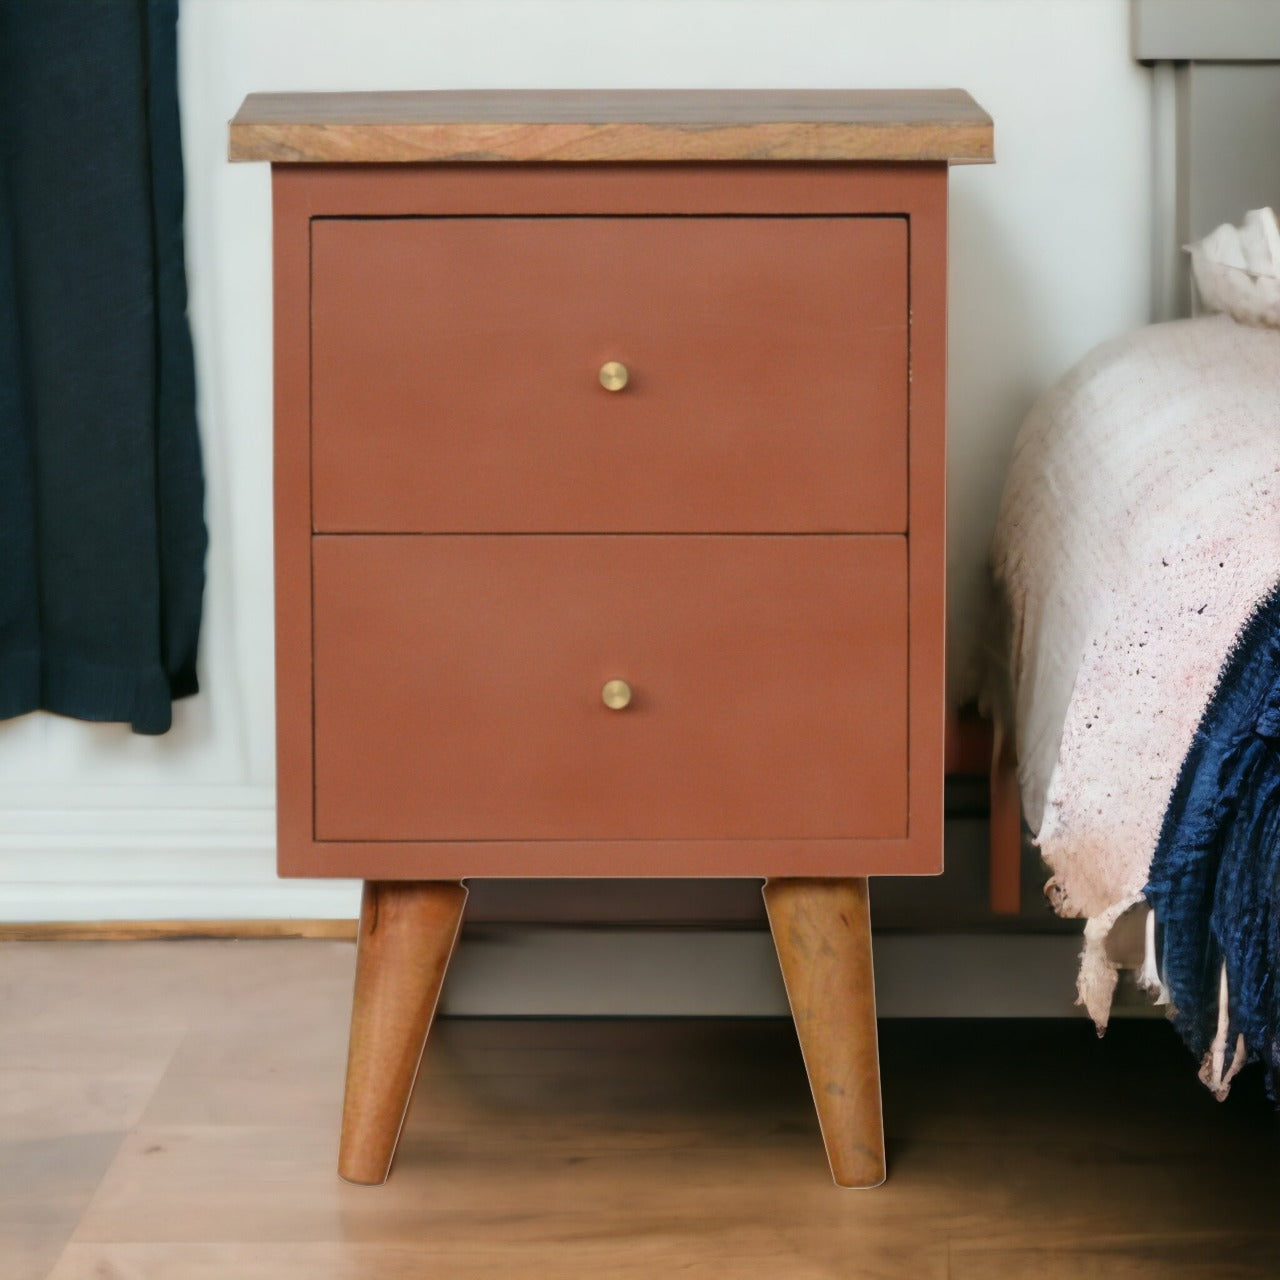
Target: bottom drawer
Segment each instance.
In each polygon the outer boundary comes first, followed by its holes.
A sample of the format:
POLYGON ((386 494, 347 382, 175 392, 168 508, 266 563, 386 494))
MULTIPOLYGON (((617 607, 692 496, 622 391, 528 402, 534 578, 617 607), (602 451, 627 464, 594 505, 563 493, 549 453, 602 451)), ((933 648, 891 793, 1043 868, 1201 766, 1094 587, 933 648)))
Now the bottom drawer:
POLYGON ((716 839, 902 837, 907 828, 907 541, 901 536, 434 536, 324 536, 313 539, 315 839, 329 841, 716 839), (628 682, 632 698, 624 710, 606 707, 601 688, 613 679, 628 682))

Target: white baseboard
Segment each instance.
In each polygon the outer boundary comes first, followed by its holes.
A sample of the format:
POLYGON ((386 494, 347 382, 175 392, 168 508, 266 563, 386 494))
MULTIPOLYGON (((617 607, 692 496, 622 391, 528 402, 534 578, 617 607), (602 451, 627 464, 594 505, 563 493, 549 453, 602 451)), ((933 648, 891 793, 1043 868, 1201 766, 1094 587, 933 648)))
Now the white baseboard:
MULTIPOLYGON (((131 797, 118 792, 76 797, 76 806, 49 803, 54 798, 30 793, 27 805, 0 807, 0 919, 9 922, 116 920, 355 918, 360 888, 357 881, 281 880, 275 875, 274 814, 268 793, 241 789, 184 796, 188 803, 161 808, 126 803, 131 797)), ((523 1016, 776 1015, 787 1011, 771 939, 762 931, 594 929, 489 925, 470 930, 451 969, 443 1010, 452 1014, 523 1016)), ((1078 940, 1075 936, 887 933, 876 937, 877 998, 882 1016, 1057 1016, 1072 1014, 1078 940)))
POLYGON ((112 794, 76 795, 77 804, 57 806, 38 794, 22 807, 0 807, 0 920, 11 922, 104 920, 353 918, 359 911, 359 882, 343 880, 278 880, 275 871, 274 809, 270 793, 247 788, 210 789, 184 797, 193 803, 164 807, 111 804, 112 794))

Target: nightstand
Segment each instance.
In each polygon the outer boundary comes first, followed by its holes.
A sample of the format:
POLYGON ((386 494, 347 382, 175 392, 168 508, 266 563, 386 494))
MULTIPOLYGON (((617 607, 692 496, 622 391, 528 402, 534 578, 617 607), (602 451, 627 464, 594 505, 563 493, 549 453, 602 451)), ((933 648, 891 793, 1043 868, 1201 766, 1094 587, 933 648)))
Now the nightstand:
POLYGON ((385 1179, 465 902, 468 876, 760 876, 834 1177, 844 1186, 878 1184, 884 1168, 866 877, 941 870, 944 600, 946 179, 948 161, 991 159, 992 122, 963 92, 651 92, 252 95, 231 124, 231 158, 272 161, 275 229, 277 688, 280 873, 356 877, 365 880, 340 1172, 358 1183, 385 1179))

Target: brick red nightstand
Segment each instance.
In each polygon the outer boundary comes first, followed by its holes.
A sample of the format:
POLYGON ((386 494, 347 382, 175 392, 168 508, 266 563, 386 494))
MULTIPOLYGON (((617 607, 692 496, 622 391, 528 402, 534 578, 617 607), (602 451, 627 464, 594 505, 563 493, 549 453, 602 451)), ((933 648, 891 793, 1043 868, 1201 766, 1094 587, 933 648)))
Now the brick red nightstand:
POLYGON ((472 876, 760 876, 834 1174, 841 1185, 875 1185, 884 1175, 866 876, 938 872, 942 856, 946 163, 991 158, 991 121, 963 92, 456 93, 251 96, 231 125, 232 158, 272 161, 275 199, 277 590, 280 871, 366 880, 340 1171, 360 1183, 385 1179, 472 876))

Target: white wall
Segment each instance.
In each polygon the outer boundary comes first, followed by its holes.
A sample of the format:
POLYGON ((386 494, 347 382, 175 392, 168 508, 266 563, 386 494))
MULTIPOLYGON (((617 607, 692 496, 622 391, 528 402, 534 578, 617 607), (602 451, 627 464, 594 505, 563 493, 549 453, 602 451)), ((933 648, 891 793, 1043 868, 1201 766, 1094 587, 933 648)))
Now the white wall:
POLYGON ((1146 320, 1150 287, 1149 74, 1129 61, 1127 0, 183 0, 180 39, 188 195, 188 259, 212 541, 200 697, 179 706, 173 731, 161 740, 37 715, 0 727, 0 919, 347 914, 355 910, 351 885, 276 883, 272 847, 273 750, 270 513, 271 376, 269 198, 268 167, 225 163, 226 122, 248 91, 525 86, 885 87, 958 85, 968 89, 996 118, 998 165, 952 170, 951 369, 951 679, 959 697, 981 614, 982 566, 1011 437, 1035 393, 1099 340, 1146 320))

